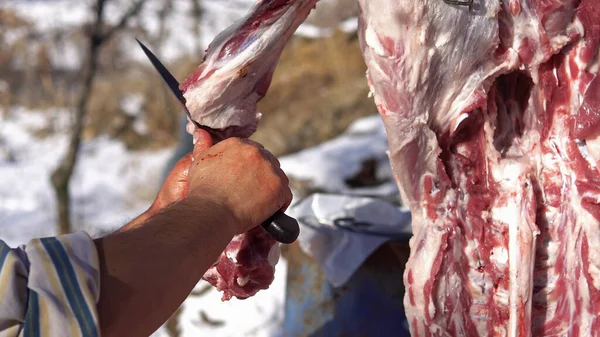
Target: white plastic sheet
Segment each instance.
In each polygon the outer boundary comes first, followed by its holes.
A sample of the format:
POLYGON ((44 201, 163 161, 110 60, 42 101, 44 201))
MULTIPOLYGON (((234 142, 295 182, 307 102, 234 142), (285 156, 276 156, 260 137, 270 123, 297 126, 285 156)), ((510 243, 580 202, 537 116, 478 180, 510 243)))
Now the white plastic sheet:
POLYGON ((298 240, 302 250, 320 264, 328 281, 335 287, 343 285, 359 267, 371 253, 387 241, 392 239, 401 240, 408 240, 411 235, 411 219, 410 212, 404 208, 399 208, 386 201, 376 198, 348 195, 322 194, 314 194, 303 200, 289 210, 288 214, 298 220, 301 226, 301 232, 298 240))

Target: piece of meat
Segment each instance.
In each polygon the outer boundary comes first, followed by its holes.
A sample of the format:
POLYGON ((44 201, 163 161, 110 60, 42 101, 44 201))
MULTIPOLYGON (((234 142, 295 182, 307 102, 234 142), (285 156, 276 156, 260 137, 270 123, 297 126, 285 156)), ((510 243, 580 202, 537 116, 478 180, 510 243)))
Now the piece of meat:
MULTIPOLYGON (((186 105, 193 119, 201 125, 210 128, 214 139, 218 141, 228 137, 248 137, 256 131, 260 114, 257 113, 257 102, 267 93, 273 73, 283 49, 289 39, 315 6, 316 0, 263 0, 257 2, 246 16, 218 35, 210 45, 203 61, 196 70, 181 83, 180 87, 186 100, 186 105)), ((223 302, 235 296, 241 300, 252 296, 262 289, 268 289, 274 278, 274 268, 280 253, 278 242, 269 236, 260 226, 249 232, 236 236, 225 249, 216 263, 206 273, 203 278, 223 293, 223 302)), ((190 121, 187 126, 187 131, 192 134, 196 126, 190 121)))
POLYGON ((223 293, 222 301, 230 300, 234 295, 239 299, 244 299, 255 295, 259 290, 267 289, 274 279, 275 266, 279 260, 280 252, 277 242, 260 227, 257 227, 244 234, 236 235, 216 262, 205 274, 203 278, 223 293))
POLYGON ((595 0, 476 0, 471 8, 449 5, 440 0, 360 0, 359 36, 364 57, 368 67, 368 82, 388 134, 391 165, 404 202, 412 211, 411 253, 404 277, 406 287, 405 308, 412 336, 600 336, 600 173, 598 169, 600 120, 598 71, 599 61, 600 12, 595 0))
POLYGON ((228 136, 248 137, 255 132, 260 115, 257 111, 257 103, 267 92, 276 66, 286 43, 315 6, 317 0, 263 0, 257 2, 250 10, 248 14, 217 36, 209 46, 203 61, 196 70, 181 83, 180 87, 186 100, 186 105, 193 119, 201 125, 221 130, 228 136))

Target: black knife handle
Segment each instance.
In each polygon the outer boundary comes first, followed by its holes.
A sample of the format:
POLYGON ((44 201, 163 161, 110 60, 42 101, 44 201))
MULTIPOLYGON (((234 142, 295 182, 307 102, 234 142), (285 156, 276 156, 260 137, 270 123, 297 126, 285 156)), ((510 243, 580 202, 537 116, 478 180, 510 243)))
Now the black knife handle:
POLYGON ((294 242, 299 235, 299 231, 300 231, 298 223, 294 218, 288 216, 281 211, 277 211, 276 213, 261 224, 262 228, 268 233, 275 239, 280 242, 286 244, 290 244, 294 242))

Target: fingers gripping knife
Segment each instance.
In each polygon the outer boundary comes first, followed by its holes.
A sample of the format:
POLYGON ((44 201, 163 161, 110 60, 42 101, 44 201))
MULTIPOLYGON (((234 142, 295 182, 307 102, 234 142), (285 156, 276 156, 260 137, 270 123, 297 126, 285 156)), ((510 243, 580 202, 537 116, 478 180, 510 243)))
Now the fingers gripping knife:
MULTIPOLYGON (((295 241, 299 234, 299 226, 297 221, 293 218, 288 216, 281 211, 277 211, 274 215, 261 224, 262 228, 275 239, 280 242, 285 244, 289 244, 295 241)), ((189 119, 198 128, 206 130, 215 139, 219 138, 215 131, 196 122, 192 117, 186 106, 185 98, 179 88, 179 83, 174 77, 149 49, 137 39, 136 40, 157 71, 181 104, 189 119)))

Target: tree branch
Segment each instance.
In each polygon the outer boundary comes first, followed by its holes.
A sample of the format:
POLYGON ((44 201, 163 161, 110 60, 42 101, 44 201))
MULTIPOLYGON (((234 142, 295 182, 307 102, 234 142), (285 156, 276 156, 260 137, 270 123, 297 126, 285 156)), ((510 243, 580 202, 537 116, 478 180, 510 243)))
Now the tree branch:
POLYGON ((107 40, 111 38, 114 33, 125 28, 130 19, 139 13, 145 4, 145 0, 137 0, 133 5, 121 18, 121 20, 114 26, 102 35, 102 40, 107 40))
POLYGON ((52 173, 50 178, 56 194, 57 202, 58 230, 59 234, 66 234, 72 230, 70 218, 70 195, 69 186, 72 175, 77 162, 83 129, 90 99, 92 92, 93 82, 98 70, 98 60, 102 44, 115 32, 125 27, 130 18, 137 14, 141 8, 144 0, 138 0, 134 5, 121 19, 118 25, 114 27, 107 33, 102 34, 102 30, 104 25, 104 12, 106 0, 97 0, 96 4, 94 8, 96 18, 89 35, 87 59, 85 63, 83 71, 84 75, 83 87, 79 97, 75 111, 75 119, 72 132, 69 138, 69 144, 65 156, 58 166, 52 173))

